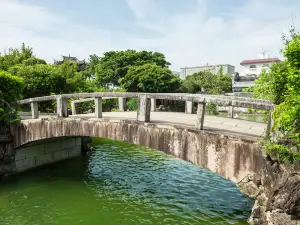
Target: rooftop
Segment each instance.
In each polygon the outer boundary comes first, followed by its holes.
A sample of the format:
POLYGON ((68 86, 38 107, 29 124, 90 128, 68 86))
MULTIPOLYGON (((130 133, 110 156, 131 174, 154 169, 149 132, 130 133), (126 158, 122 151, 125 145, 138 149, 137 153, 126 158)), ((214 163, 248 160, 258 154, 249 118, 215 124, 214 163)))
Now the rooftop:
POLYGON ((205 65, 201 66, 187 67, 183 67, 179 69, 183 69, 196 68, 200 68, 215 67, 224 66, 228 66, 235 67, 233 65, 227 64, 218 64, 216 65, 205 65))
POLYGON ((244 60, 239 64, 242 65, 254 64, 261 63, 269 63, 274 62, 278 62, 282 61, 278 58, 263 58, 261 59, 256 59, 248 60, 244 60))

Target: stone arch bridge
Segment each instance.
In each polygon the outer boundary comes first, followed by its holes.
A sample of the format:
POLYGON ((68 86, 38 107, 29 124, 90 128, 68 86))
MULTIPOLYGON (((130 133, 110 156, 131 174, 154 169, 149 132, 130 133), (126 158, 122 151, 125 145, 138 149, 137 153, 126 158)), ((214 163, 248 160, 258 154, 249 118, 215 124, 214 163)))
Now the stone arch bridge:
MULTIPOLYGON (((163 93, 126 93, 114 92, 102 93, 82 93, 40 97, 23 100, 13 103, 14 106, 26 104, 31 104, 31 118, 23 118, 20 124, 11 125, 10 130, 12 140, 6 147, 4 154, 12 153, 4 162, 9 162, 10 167, 20 171, 45 163, 56 161, 54 153, 45 149, 37 150, 32 160, 31 153, 21 153, 20 147, 45 139, 52 140, 56 137, 83 137, 87 136, 107 138, 123 141, 156 149, 183 159, 210 170, 237 183, 249 174, 258 173, 262 165, 262 154, 256 141, 266 130, 268 132, 270 126, 260 123, 233 119, 234 108, 239 107, 266 110, 273 110, 273 105, 269 101, 240 97, 193 94, 163 93), (156 99, 165 99, 177 101, 186 101, 186 113, 156 112, 156 99), (205 107, 207 103, 211 103, 227 107, 229 112, 229 118, 221 118, 205 116, 205 107), (120 112, 112 113, 102 113, 102 100, 108 98, 118 98, 120 112), (76 104, 84 101, 95 101, 95 113, 84 115, 76 115, 76 104), (48 115, 40 116, 38 109, 39 102, 56 101, 57 109, 55 115, 48 115), (138 112, 124 112, 126 98, 138 98, 138 112), (71 103, 72 115, 69 115, 68 104, 68 99, 74 99, 71 103), (197 105, 197 114, 192 114, 194 105, 197 105), (37 160, 44 154, 49 155, 43 160, 37 160)), ((71 157, 79 153, 69 153, 64 152, 63 158, 71 157)), ((57 160, 62 159, 57 156, 57 160)), ((2 173, 6 173, 5 168, 2 173)))
POLYGON ((123 141, 159 150, 208 169, 238 184, 239 188, 246 194, 256 199, 249 222, 253 224, 270 224, 275 225, 284 224, 299 225, 300 211, 299 205, 300 199, 299 183, 300 177, 300 165, 296 164, 292 169, 265 155, 259 145, 258 138, 271 137, 270 130, 272 123, 271 112, 267 124, 233 119, 235 108, 247 108, 272 111, 274 106, 271 102, 249 98, 211 95, 166 93, 162 94, 144 93, 85 93, 48 96, 22 100, 14 103, 15 107, 25 104, 30 104, 31 108, 30 118, 23 117, 20 123, 0 128, 0 174, 4 175, 9 173, 22 171, 64 159, 81 155, 84 137, 100 137, 123 141), (156 112, 156 99, 164 99, 178 101, 185 101, 185 113, 163 112, 156 112), (228 108, 229 118, 214 117, 205 115, 205 108, 207 103, 211 103, 228 108), (57 110, 55 115, 41 115, 38 110, 39 103, 46 101, 56 101, 57 110), (84 101, 95 101, 95 112, 83 115, 77 115, 76 104, 84 101), (119 112, 102 112, 102 100, 107 98, 118 98, 119 104, 119 112), (138 98, 138 112, 125 112, 125 105, 126 98, 138 98), (72 116, 68 108, 68 102, 71 98, 72 116), (197 105, 197 114, 192 114, 194 105, 197 105))

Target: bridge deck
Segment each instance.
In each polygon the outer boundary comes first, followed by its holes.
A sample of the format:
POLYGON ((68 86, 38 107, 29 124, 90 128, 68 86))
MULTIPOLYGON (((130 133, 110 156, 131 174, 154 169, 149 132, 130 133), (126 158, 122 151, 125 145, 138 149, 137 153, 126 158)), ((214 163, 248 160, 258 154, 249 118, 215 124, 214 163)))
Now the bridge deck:
MULTIPOLYGON (((206 115, 204 121, 204 130, 219 132, 225 135, 243 136, 250 138, 262 137, 267 125, 263 123, 254 122, 245 120, 235 119, 213 116, 206 115)), ((194 128, 196 119, 196 114, 190 114, 170 112, 151 112, 151 123, 160 124, 176 125, 189 128, 194 128)), ((137 116, 137 112, 103 112, 103 119, 131 120, 136 121, 137 116)), ((81 114, 72 116, 69 117, 78 118, 90 118, 94 117, 94 114, 81 114)), ((41 118, 46 117, 52 117, 50 116, 41 116, 41 118)))

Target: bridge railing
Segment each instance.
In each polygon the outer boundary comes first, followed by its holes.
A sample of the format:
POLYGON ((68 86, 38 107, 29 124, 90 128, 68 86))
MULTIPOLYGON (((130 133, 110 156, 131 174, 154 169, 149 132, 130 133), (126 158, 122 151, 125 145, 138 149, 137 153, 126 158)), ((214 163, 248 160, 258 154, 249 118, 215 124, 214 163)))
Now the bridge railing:
MULTIPOLYGON (((18 101, 12 104, 18 105, 31 104, 32 119, 38 119, 38 103, 46 101, 56 101, 57 109, 57 117, 68 117, 68 99, 83 98, 83 99, 72 101, 71 106, 72 110, 72 114, 76 115, 76 104, 85 101, 95 101, 95 118, 102 118, 102 99, 118 98, 119 106, 119 111, 124 111, 126 98, 138 97, 137 121, 150 122, 150 112, 156 110, 156 99, 186 101, 186 113, 191 114, 194 103, 197 103, 197 119, 195 123, 195 128, 201 130, 203 129, 205 109, 207 103, 212 103, 221 106, 228 106, 230 116, 233 117, 233 111, 234 107, 249 108, 253 109, 268 110, 272 111, 275 106, 272 102, 265 100, 241 97, 197 94, 173 93, 141 93, 119 92, 97 92, 93 93, 83 93, 67 94, 47 96, 27 99, 18 101)), ((268 130, 269 128, 270 121, 268 124, 268 130)))

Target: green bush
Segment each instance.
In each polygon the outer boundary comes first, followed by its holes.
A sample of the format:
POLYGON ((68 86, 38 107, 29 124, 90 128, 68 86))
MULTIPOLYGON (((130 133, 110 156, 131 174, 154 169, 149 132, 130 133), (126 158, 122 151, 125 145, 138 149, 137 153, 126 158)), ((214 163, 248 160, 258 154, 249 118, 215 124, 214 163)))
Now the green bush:
POLYGON ((127 107, 128 111, 137 111, 138 107, 138 102, 137 98, 132 98, 128 101, 127 102, 127 107))
POLYGON ((0 71, 0 99, 1 99, 9 103, 21 98, 22 97, 21 94, 24 87, 24 79, 21 78, 17 76, 14 76, 9 73, 4 71, 0 71))
POLYGON ((210 103, 206 105, 206 112, 211 115, 218 115, 219 113, 217 109, 217 105, 216 104, 212 104, 210 103))

